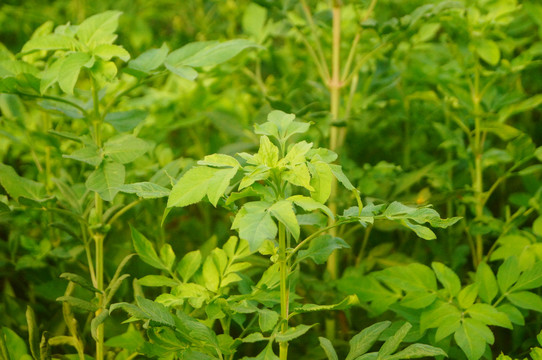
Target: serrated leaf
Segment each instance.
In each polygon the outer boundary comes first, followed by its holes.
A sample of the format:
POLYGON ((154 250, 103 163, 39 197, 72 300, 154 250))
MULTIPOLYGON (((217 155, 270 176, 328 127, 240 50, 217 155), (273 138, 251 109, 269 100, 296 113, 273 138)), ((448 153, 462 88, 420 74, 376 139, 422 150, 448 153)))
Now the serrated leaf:
POLYGON ((298 240, 300 235, 300 228, 297 219, 293 210, 293 206, 291 202, 287 200, 281 200, 272 205, 269 209, 269 212, 280 222, 281 222, 292 235, 295 240, 298 240))
POLYGON ((104 145, 104 155, 119 163, 123 164, 130 163, 148 151, 149 147, 148 143, 143 140, 132 135, 126 135, 118 135, 108 140, 104 145))
POLYGON ((262 309, 258 311, 259 315, 259 325, 262 332, 267 332, 273 330, 279 319, 279 315, 277 312, 267 309, 262 309))
MULTIPOLYGON (((247 241, 249 244, 251 251, 257 251, 264 241, 265 240, 271 240, 275 239, 278 230, 276 225, 267 209, 266 203, 260 202, 251 202, 253 203, 248 203, 242 208, 246 210, 246 214, 240 218, 238 226, 240 238, 247 241), (262 205, 257 205, 258 208, 253 209, 256 203, 262 205)), ((234 229, 235 222, 232 226, 234 229)))
POLYGON ((104 121, 110 124, 119 132, 126 132, 131 131, 138 125, 145 120, 148 114, 147 112, 142 110, 136 109, 132 110, 117 112, 113 112, 109 113, 105 116, 104 121))
POLYGON ((245 49, 252 47, 260 47, 260 46, 251 41, 243 39, 236 39, 220 43, 214 42, 207 42, 195 45, 189 44, 173 52, 167 57, 166 62, 171 64, 195 67, 212 66, 220 64, 232 58, 245 49))
POLYGON ((326 214, 329 218, 334 219, 334 215, 328 207, 317 201, 309 197, 300 195, 296 195, 288 198, 287 200, 292 202, 306 211, 320 210, 326 214))
POLYGON ((476 360, 480 359, 485 351, 486 345, 488 343, 492 344, 494 340, 491 330, 477 320, 471 319, 464 319, 460 328, 455 332, 454 337, 455 341, 463 351, 469 360, 476 360))
POLYGON ((106 309, 102 309, 102 310, 99 315, 93 318, 91 322, 91 334, 93 338, 96 341, 100 341, 98 340, 97 331, 98 327, 109 317, 109 311, 106 309))
POLYGON ((103 161, 95 171, 90 174, 85 183, 86 186, 89 190, 97 192, 104 201, 112 201, 118 192, 118 188, 124 184, 125 174, 125 169, 122 164, 110 161, 103 161))
POLYGON ((320 161, 308 163, 309 170, 312 176, 310 185, 315 189, 311 193, 312 198, 321 203, 325 203, 328 199, 331 193, 331 185, 333 177, 333 174, 330 167, 327 163, 320 161))
POLYGON ((121 14, 121 11, 105 11, 107 12, 100 13, 87 18, 78 26, 76 33, 79 40, 88 45, 89 47, 94 48, 95 45, 108 42, 107 40, 111 38, 109 35, 113 34, 116 30, 118 26, 118 20, 121 14))
POLYGON ((81 276, 76 274, 70 273, 62 273, 59 277, 63 279, 65 279, 74 283, 92 292, 100 293, 104 292, 94 287, 88 280, 81 276))
POLYGON ((386 358, 386 360, 394 360, 420 358, 424 358, 426 357, 431 358, 435 358, 438 356, 443 356, 447 357, 446 352, 439 348, 432 346, 424 344, 413 344, 400 351, 393 355, 386 358))
POLYGON ((159 185, 149 182, 137 182, 139 183, 125 184, 116 189, 121 192, 135 194, 140 197, 146 199, 151 199, 164 197, 169 196, 170 190, 159 185))
POLYGON ((323 348, 328 360, 338 360, 338 357, 336 352, 330 340, 326 339, 328 338, 319 337, 320 346, 323 348))
POLYGON ((90 145, 76 150, 71 153, 72 154, 67 155, 63 155, 63 158, 67 158, 87 163, 91 165, 96 166, 100 165, 103 159, 103 155, 98 147, 94 145, 90 145))
POLYGON ((160 275, 147 275, 139 279, 138 278, 138 283, 143 286, 154 287, 160 287, 165 286, 170 287, 174 287, 179 285, 179 282, 176 281, 166 276, 160 275))
POLYGON ((213 177, 209 180, 208 184, 208 188, 206 193, 210 203, 216 207, 218 201, 224 194, 227 188, 230 184, 231 179, 235 176, 238 170, 237 166, 232 168, 228 168, 222 169, 217 170, 213 177))
POLYGON ((17 200, 22 197, 38 201, 42 199, 46 196, 45 186, 42 184, 23 177, 19 176, 11 166, 2 164, 0 162, 0 183, 5 190, 13 199, 17 200))
POLYGON ((381 333, 385 330, 391 325, 391 321, 383 321, 366 328, 356 335, 350 340, 350 350, 345 360, 352 360, 356 359, 366 353, 378 339, 381 333))
POLYGON ((340 183, 348 190, 354 190, 355 188, 351 183, 344 173, 341 166, 339 165, 333 164, 329 164, 330 168, 333 174, 340 183))
POLYGON ((395 352, 408 333, 412 327, 411 323, 406 322, 396 331, 394 335, 390 336, 383 344, 378 352, 378 358, 385 358, 395 352))
POLYGON ((493 272, 487 263, 483 262, 479 264, 477 269, 475 278, 475 282, 478 286, 478 293, 481 299, 490 304, 497 294, 499 289, 495 276, 493 272))
POLYGON ((82 310, 86 312, 94 312, 98 310, 98 306, 88 301, 71 296, 61 296, 56 299, 56 301, 65 302, 71 306, 72 307, 82 310))
POLYGON ((288 328, 285 332, 281 332, 276 334, 275 338, 277 342, 285 342, 290 341, 299 337, 306 333, 310 328, 314 326, 315 325, 306 325, 302 324, 295 327, 288 328))
POLYGON ((76 52, 69 55, 62 61, 62 66, 59 70, 58 77, 58 82, 60 87, 63 91, 69 95, 73 95, 73 90, 75 85, 77 81, 82 67, 91 67, 94 62, 93 58, 89 54, 80 52, 76 52))
POLYGON ((95 55, 101 58, 105 61, 110 61, 114 56, 118 58, 125 62, 127 62, 130 58, 130 54, 122 46, 110 44, 101 44, 94 48, 95 49, 91 52, 95 55))
POLYGON ((519 263, 516 256, 511 256, 505 260, 505 261, 499 268, 497 275, 497 279, 500 289, 503 294, 507 292, 514 283, 519 279, 520 273, 519 263))
POLYGON ((20 52, 24 53, 35 50, 75 50, 78 46, 78 42, 71 37, 65 35, 57 34, 50 34, 42 36, 35 37, 26 42, 20 52))
POLYGON ((512 325, 506 314, 499 312, 497 309, 490 305, 481 303, 476 303, 467 309, 466 311, 472 318, 477 320, 487 325, 494 325, 512 329, 512 325))
POLYGON ((217 292, 220 282, 221 274, 214 261, 213 260, 212 256, 208 256, 205 260, 203 267, 203 272, 202 270, 204 282, 207 289, 213 292, 217 292))
POLYGON ((218 170, 218 169, 205 166, 196 166, 187 171, 175 185, 172 190, 169 197, 167 207, 182 207, 196 203, 202 200, 205 195, 206 195, 209 183, 218 170))
POLYGON ((136 302, 139 307, 145 314, 148 319, 158 324, 162 325, 166 325, 171 327, 175 327, 175 322, 172 316, 164 305, 144 298, 136 295, 136 302))
POLYGON ((432 267, 435 272, 437 278, 452 297, 456 297, 461 289, 461 283, 459 278, 453 270, 441 263, 437 262, 433 262, 432 267))
POLYGON ((331 254, 334 250, 346 248, 351 248, 344 240, 337 237, 327 234, 318 237, 312 240, 307 250, 300 250, 296 262, 299 262, 305 259, 309 258, 313 260, 316 264, 321 264, 325 263, 331 254))
POLYGON ((133 244, 134 248, 142 261, 158 269, 167 271, 167 267, 158 256, 152 244, 144 235, 140 233, 137 229, 130 225, 133 244))
POLYGON ((514 286, 510 290, 511 292, 523 290, 528 290, 538 288, 542 285, 542 261, 539 261, 531 268, 527 270, 522 273, 514 286))
POLYGON ((187 282, 195 273, 200 267, 202 258, 200 250, 196 250, 185 254, 177 266, 176 271, 180 275, 184 282, 187 282))
POLYGON ((512 293, 506 295, 507 299, 514 305, 524 309, 533 310, 538 312, 542 312, 542 298, 538 295, 534 293, 526 291, 521 291, 512 293))
POLYGON ((140 55, 135 59, 131 60, 128 64, 128 68, 147 74, 161 66, 164 62, 166 58, 169 51, 168 46, 164 43, 161 48, 157 49, 151 49, 146 51, 140 55))

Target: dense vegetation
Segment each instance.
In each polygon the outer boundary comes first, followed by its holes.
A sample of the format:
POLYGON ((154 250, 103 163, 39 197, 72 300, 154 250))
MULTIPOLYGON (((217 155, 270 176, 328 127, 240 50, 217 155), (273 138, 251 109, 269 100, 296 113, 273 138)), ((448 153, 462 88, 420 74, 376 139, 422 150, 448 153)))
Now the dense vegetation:
POLYGON ((484 359, 542 359, 542 4, 536 0, 428 1, 424 0, 138 1, 6 1, 0 5, 0 279, 0 359, 277 359, 384 360, 417 358, 484 359))

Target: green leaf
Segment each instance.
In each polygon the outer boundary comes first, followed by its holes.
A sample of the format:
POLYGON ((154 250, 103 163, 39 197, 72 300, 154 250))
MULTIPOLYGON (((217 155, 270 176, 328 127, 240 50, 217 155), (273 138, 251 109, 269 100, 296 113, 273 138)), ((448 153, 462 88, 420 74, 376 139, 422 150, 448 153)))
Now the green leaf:
POLYGON ((11 166, 2 164, 0 162, 0 183, 5 190, 13 199, 17 200, 22 197, 38 201, 42 199, 46 196, 45 186, 42 184, 31 180, 24 177, 20 177, 11 166))
POLYGON ((151 49, 146 51, 139 56, 135 59, 131 60, 128 64, 128 68, 135 70, 142 73, 147 74, 161 66, 164 62, 166 58, 169 51, 168 46, 164 43, 161 48, 157 49, 151 49))
POLYGON ((320 311, 341 310, 349 308, 353 304, 358 302, 356 295, 349 295, 340 302, 335 304, 327 305, 305 304, 299 307, 293 309, 292 314, 296 314, 303 313, 320 311))
POLYGON ((279 342, 287 342, 297 338, 301 336, 307 332, 310 328, 314 326, 315 325, 310 325, 310 326, 302 324, 295 327, 291 327, 285 332, 277 333, 275 337, 276 341, 279 342))
POLYGON ((239 229, 239 235, 241 239, 246 240, 249 244, 251 251, 257 251, 265 240, 274 240, 277 233, 277 227, 270 214, 267 210, 268 204, 263 202, 252 202, 246 204, 238 214, 235 220, 240 216, 239 222, 234 221, 231 229, 239 229))
POLYGON ((267 309, 262 309, 258 311, 259 315, 259 324, 260 328, 263 332, 272 331, 279 319, 279 315, 277 312, 267 309))
POLYGON ((99 44, 108 43, 113 41, 110 39, 115 39, 110 36, 117 30, 118 24, 118 20, 121 14, 121 11, 108 11, 94 15, 84 20, 77 28, 76 34, 80 41, 92 48, 99 44))
MULTIPOLYGON (((207 42, 207 46, 203 47, 198 51, 181 60, 182 65, 194 67, 212 66, 220 64, 229 60, 247 48, 253 47, 262 48, 262 47, 251 41, 243 39, 234 39, 236 40, 231 40, 220 43, 214 42, 207 42)), ((174 57, 175 50, 168 56, 168 60, 174 57)), ((178 50, 184 49, 182 48, 178 50)))
POLYGON ((279 149, 270 141, 268 137, 264 135, 260 137, 260 146, 257 154, 254 155, 253 160, 255 163, 255 165, 264 165, 270 168, 277 166, 279 155, 279 149))
POLYGON ((102 310, 99 315, 93 318, 91 322, 91 334, 93 338, 95 341, 99 341, 98 338, 97 330, 99 325, 103 323, 109 316, 109 311, 106 309, 102 309, 102 310))
POLYGON ((196 250, 188 253, 183 257, 177 266, 176 271, 180 275, 184 282, 187 282, 196 272, 200 268, 202 258, 200 250, 196 250))
POLYGON ((67 158, 87 163, 91 165, 96 166, 100 165, 103 159, 103 156, 100 149, 94 145, 89 145, 74 151, 68 155, 63 155, 63 158, 67 158))
POLYGON ((232 168, 229 168, 217 170, 212 179, 209 180, 208 185, 207 193, 208 199, 211 204, 216 207, 219 199, 223 196, 227 188, 230 184, 231 179, 235 176, 238 170, 237 166, 232 168))
POLYGON ((79 45, 77 41, 71 37, 65 35, 57 34, 49 34, 42 36, 33 38, 26 42, 22 48, 21 53, 24 53, 36 50, 75 50, 79 45))
POLYGON ((158 256, 152 244, 144 235, 140 233, 137 229, 130 225, 133 244, 134 248, 142 261, 158 269, 168 271, 167 267, 158 256))
POLYGON ((494 41, 487 39, 477 39, 474 43, 476 53, 485 61, 489 64, 494 66, 497 65, 500 59, 500 50, 498 46, 494 41))
POLYGON ((169 272, 171 271, 176 258, 175 254, 171 246, 171 245, 166 243, 161 246, 160 251, 160 258, 163 264, 165 265, 169 272))
POLYGON ((311 193, 312 198, 321 203, 325 203, 328 199, 331 193, 331 185, 333 178, 333 173, 329 164, 321 161, 317 161, 315 162, 308 163, 309 170, 312 176, 310 185, 315 189, 311 193))
POLYGON ((343 174, 342 167, 339 165, 333 164, 329 164, 330 168, 333 174, 342 185, 348 190, 354 190, 355 188, 351 183, 344 173, 343 174))
POLYGON ((148 151, 149 147, 148 143, 143 140, 132 135, 125 134, 116 136, 108 140, 104 145, 104 154, 113 160, 122 164, 130 163, 148 151))
POLYGON ((478 293, 479 287, 478 283, 475 283, 465 286, 459 293, 457 297, 460 307, 463 309, 469 308, 474 302, 478 296, 478 293))
POLYGON ((292 203, 287 200, 281 200, 272 205, 269 209, 269 212, 280 222, 285 226, 287 230, 291 233, 295 240, 298 240, 300 235, 300 228, 296 217, 294 212, 292 203))
POLYGON ((414 224, 411 222, 407 220, 403 220, 402 223, 404 225, 408 228, 415 232, 417 236, 425 240, 432 240, 436 239, 436 235, 435 234, 432 230, 425 226, 414 224))
POLYGON ((519 279, 520 273, 519 263, 516 256, 511 256, 505 260, 505 261, 499 268, 497 275, 497 279, 500 289, 503 294, 507 292, 514 283, 519 279))
POLYGON ((311 180, 311 176, 308 168, 306 164, 302 163, 294 166, 284 173, 283 179, 289 182, 290 184, 302 187, 310 191, 316 190, 311 186, 310 182, 311 180))
POLYGON ((337 249, 350 248, 350 246, 343 240, 337 237, 334 237, 328 234, 317 237, 312 240, 307 250, 300 250, 296 262, 300 262, 305 259, 309 258, 313 260, 316 264, 321 264, 325 263, 333 251, 337 249))
POLYGON ((14 360, 32 360, 32 357, 28 354, 28 350, 25 341, 20 337, 12 330, 6 327, 1 327, 0 337, 2 337, 1 343, 5 342, 7 346, 7 350, 9 359, 14 360))
MULTIPOLYGON (((516 101, 509 105, 503 107, 498 113, 498 121, 501 123, 505 121, 510 117, 515 114, 531 110, 537 107, 542 104, 542 94, 538 94, 521 101, 516 101)), ((542 161, 541 156, 542 155, 537 155, 539 160, 542 161)), ((538 153, 540 154, 540 149, 538 153)))
POLYGON ((425 308, 433 303, 437 298, 437 294, 433 292, 423 291, 411 291, 406 294, 400 302, 402 306, 414 309, 420 309, 425 308))
POLYGON ((179 282, 176 281, 166 276, 160 275, 147 275, 139 279, 138 278, 138 283, 143 286, 152 287, 160 287, 165 286, 170 287, 174 287, 179 285, 179 282))
POLYGON ((377 340, 382 332, 388 328, 392 323, 389 321, 383 321, 366 328, 356 335, 350 340, 350 350, 345 360, 352 360, 356 359, 367 352, 373 345, 377 340))
POLYGON ((70 273, 63 273, 59 276, 61 279, 65 279, 74 283, 92 292, 100 293, 104 292, 94 287, 88 280, 81 276, 76 274, 70 273))
POLYGON ((212 256, 208 256, 205 260, 203 267, 203 272, 202 270, 204 282, 207 289, 213 292, 217 292, 220 282, 221 277, 221 273, 217 267, 214 261, 212 256))
POLYGON ((326 214, 329 218, 334 219, 334 215, 328 207, 317 201, 309 197, 301 195, 295 195, 288 198, 287 200, 292 202, 306 211, 320 210, 326 214))
POLYGON ((538 236, 542 237, 542 216, 540 216, 534 220, 532 227, 533 233, 538 236))
POLYGON ((125 184, 116 189, 121 192, 135 194, 140 197, 146 199, 151 199, 164 197, 169 196, 170 190, 159 185, 149 182, 137 182, 139 183, 125 184))
POLYGON ((394 335, 390 336, 383 344, 378 352, 378 358, 385 358, 395 352, 408 333, 412 327, 411 323, 405 322, 401 328, 396 331, 394 335))
POLYGON ((427 266, 419 263, 413 263, 406 266, 399 266, 391 267, 381 271, 376 274, 377 279, 404 290, 405 291, 437 291, 437 286, 436 279, 433 270, 427 266))
POLYGON ((338 360, 338 357, 336 352, 331 342, 331 341, 326 338, 322 337, 319 337, 320 346, 323 348, 328 360, 338 360))
POLYGON ((483 262, 479 264, 477 269, 475 278, 475 282, 478 286, 478 293, 480 297, 483 301, 490 304, 497 294, 499 289, 495 276, 493 272, 487 263, 483 262))
POLYGON ((205 156, 203 160, 198 161, 198 165, 201 165, 217 167, 231 167, 236 168, 240 167, 240 163, 233 157, 228 155, 222 154, 213 154, 205 156))
POLYGON ((433 262, 432 267, 438 279, 447 291, 452 297, 456 297, 461 289, 461 283, 459 278, 453 270, 441 263, 437 262, 433 262))
POLYGON ((542 286, 542 261, 538 261, 533 267, 523 272, 519 277, 516 283, 510 291, 514 291, 527 290, 534 289, 542 286))
POLYGON ((526 291, 521 291, 512 293, 506 295, 507 299, 514 305, 524 309, 533 310, 538 312, 542 312, 542 298, 538 295, 534 293, 526 291))
POLYGON ((136 296, 136 302, 139 307, 146 315, 148 319, 160 325, 165 325, 175 327, 175 322, 172 316, 164 305, 144 298, 140 296, 136 296))
POLYGON ((31 354, 34 359, 39 359, 39 329, 37 325, 35 314, 33 308, 27 304, 27 309, 25 315, 28 328, 28 341, 30 349, 31 354))
POLYGON ((182 207, 199 202, 206 195, 209 183, 218 170, 207 166, 204 167, 196 166, 187 171, 175 185, 172 190, 169 197, 167 207, 182 207))
POLYGON ((118 188, 124 184, 125 174, 125 169, 123 165, 116 162, 108 161, 104 161, 95 171, 90 174, 86 181, 85 185, 89 190, 97 192, 102 199, 106 201, 112 201, 118 192, 118 188))
POLYGON ((90 68, 94 64, 94 60, 90 54, 80 52, 76 52, 69 55, 63 60, 61 68, 59 69, 58 78, 58 82, 60 87, 63 91, 69 95, 73 95, 73 90, 79 76, 80 71, 82 67, 90 68))
POLYGON ((479 321, 472 319, 464 319, 462 325, 455 333, 454 338, 456 342, 463 351, 469 360, 476 360, 480 359, 485 351, 487 342, 488 343, 492 344, 494 340, 493 335, 490 329, 479 321))
POLYGON ((523 326, 525 325, 525 321, 524 316, 520 310, 514 306, 510 304, 505 304, 498 307, 497 306, 497 310, 503 313, 505 313, 511 322, 518 325, 523 326))
POLYGON ((94 312, 98 310, 98 306, 91 302, 74 297, 70 296, 61 296, 56 299, 56 301, 65 302, 70 306, 84 311, 85 312, 94 312))
POLYGON ((166 62, 165 66, 170 72, 188 80, 192 81, 196 79, 198 75, 197 71, 192 68, 193 67, 185 66, 175 66, 170 64, 166 62))
POLYGON ((95 55, 101 58, 105 61, 110 61, 114 56, 118 58, 125 62, 126 62, 130 59, 130 55, 122 46, 110 44, 100 44, 91 52, 95 55))
POLYGON ((386 360, 397 360, 419 358, 423 358, 427 357, 430 358, 435 358, 438 356, 443 356, 447 357, 447 354, 442 349, 432 346, 424 344, 413 344, 400 351, 393 355, 386 358, 386 360))
POLYGON ((472 318, 477 320, 487 325, 494 325, 512 329, 512 325, 506 314, 498 311, 497 309, 490 305, 481 303, 477 303, 468 308, 466 311, 472 318))
POLYGON ((148 114, 146 111, 134 109, 134 110, 125 111, 108 113, 105 117, 105 122, 109 123, 114 127, 116 131, 121 132, 126 132, 131 131, 138 125, 145 120, 148 114))
POLYGON ((435 303, 428 309, 423 311, 420 318, 420 329, 422 332, 428 329, 433 328, 447 327, 453 326, 453 324, 461 320, 462 314, 457 307, 449 303, 440 301, 435 303))

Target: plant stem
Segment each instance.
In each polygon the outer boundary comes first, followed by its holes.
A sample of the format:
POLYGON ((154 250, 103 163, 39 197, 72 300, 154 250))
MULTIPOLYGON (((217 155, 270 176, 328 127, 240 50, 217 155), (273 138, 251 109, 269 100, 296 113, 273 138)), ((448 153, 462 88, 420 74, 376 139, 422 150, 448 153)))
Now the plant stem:
MULTIPOLYGON (((282 323, 281 328, 281 333, 285 333, 288 328, 289 297, 289 292, 288 275, 289 271, 286 254, 286 241, 285 226, 281 223, 279 223, 279 255, 280 277, 280 290, 281 312, 281 319, 282 323)), ((279 342, 279 354, 280 360, 287 360, 288 346, 288 341, 279 342)))
MULTIPOLYGON (((472 144, 472 151, 474 158, 473 191, 474 189, 475 203, 475 219, 481 219, 483 215, 484 202, 483 185, 483 172, 481 159, 483 150, 483 140, 481 134, 480 99, 479 86, 480 79, 478 59, 476 57, 475 75, 472 98, 474 109, 475 124, 474 133, 474 139, 472 144)), ((475 261, 474 265, 476 268, 482 260, 483 256, 483 240, 482 235, 475 235, 475 261)))
MULTIPOLYGON (((104 291, 104 264, 103 260, 104 256, 104 250, 103 245, 105 236, 100 229, 93 234, 93 238, 95 242, 96 288, 102 292, 97 294, 99 304, 99 308, 94 315, 98 316, 101 312, 104 301, 103 289, 104 291)), ((96 81, 91 74, 92 88, 92 93, 94 113, 93 121, 94 139, 96 145, 99 149, 102 144, 101 133, 102 117, 100 113, 99 102, 98 87, 96 81)), ((97 329, 96 354, 96 360, 104 360, 104 326, 102 322, 97 329)), ((95 212, 96 224, 101 227, 103 220, 103 201, 99 194, 95 192, 95 212)))

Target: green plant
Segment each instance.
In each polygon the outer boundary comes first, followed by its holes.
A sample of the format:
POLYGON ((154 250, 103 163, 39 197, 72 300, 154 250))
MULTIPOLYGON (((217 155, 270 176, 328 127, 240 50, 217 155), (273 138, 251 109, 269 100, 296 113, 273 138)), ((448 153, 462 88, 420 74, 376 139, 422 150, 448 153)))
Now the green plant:
MULTIPOLYGON (((55 177, 51 150, 45 152, 44 183, 38 182, 19 176, 12 167, 2 164, 0 168, 0 182, 14 202, 13 210, 46 211, 49 216, 49 222, 83 243, 89 280, 79 275, 66 272, 60 276, 70 281, 64 296, 56 299, 63 302, 63 314, 70 336, 57 336, 44 340, 44 346, 70 345, 76 348, 79 358, 84 358, 84 343, 71 307, 94 313, 91 325, 92 335, 96 342, 96 359, 104 359, 104 321, 107 316, 106 308, 126 276, 120 273, 132 255, 125 256, 107 287, 104 281, 104 241, 113 224, 119 217, 138 204, 142 200, 113 204, 118 192, 137 194, 141 198, 154 198, 167 196, 169 190, 158 184, 149 182, 125 184, 126 166, 148 152, 154 146, 137 136, 137 129, 148 114, 142 109, 126 107, 126 101, 135 90, 170 72, 193 81, 198 74, 195 68, 220 64, 255 44, 245 40, 195 42, 171 52, 165 43, 160 49, 151 49, 130 61, 130 55, 122 46, 113 44, 117 37, 115 33, 121 13, 117 11, 108 11, 90 17, 78 25, 65 24, 54 28, 52 22, 47 22, 36 31, 17 56, 6 54, 1 69, 0 92, 12 95, 3 99, 12 107, 18 107, 21 99, 39 99, 37 106, 60 117, 59 124, 53 125, 48 114, 43 117, 49 134, 77 143, 75 149, 61 157, 80 162, 79 169, 83 172, 89 164, 93 171, 85 177, 83 192, 70 183, 79 181, 68 176, 55 177), (95 294, 95 299, 82 299, 72 296, 75 283, 95 294), (66 118, 78 123, 79 134, 61 129, 66 118), (71 219, 55 218, 56 213, 71 219)), ((45 244, 51 244, 47 250, 59 245, 60 237, 52 230, 45 244)), ((35 162, 41 170, 39 159, 35 162)), ((5 210, 12 210, 8 205, 5 210)))
MULTIPOLYGON (((133 232, 134 245, 142 260, 159 269, 168 271, 172 278, 141 278, 145 285, 165 285, 174 287, 170 295, 160 295, 154 302, 139 297, 136 305, 124 303, 112 305, 111 309, 121 307, 134 317, 157 327, 166 325, 173 328, 171 352, 179 355, 197 349, 215 358, 233 354, 240 342, 232 337, 231 328, 232 319, 242 326, 242 335, 251 330, 251 325, 258 316, 261 332, 272 332, 267 337, 256 331, 243 338, 241 342, 269 341, 260 356, 273 359, 272 342, 278 342, 280 359, 287 359, 288 343, 308 331, 311 326, 302 324, 291 328, 288 323, 293 316, 307 312, 346 308, 354 299, 348 298, 336 305, 296 304, 295 283, 302 261, 309 259, 322 265, 334 250, 349 247, 343 240, 326 234, 330 228, 353 222, 368 224, 380 219, 395 221, 414 231, 420 237, 430 240, 436 235, 422 223, 428 223, 436 227, 447 227, 458 221, 458 218, 444 220, 431 208, 413 208, 394 202, 388 206, 370 204, 364 207, 357 193, 338 165, 331 164, 338 156, 325 148, 313 148, 313 144, 302 141, 288 145, 288 140, 296 134, 304 134, 308 129, 310 124, 296 121, 294 115, 272 110, 266 123, 255 126, 255 132, 260 135, 260 146, 256 154, 240 153, 237 157, 221 154, 208 155, 195 166, 184 173, 170 191, 165 217, 173 207, 183 207, 199 202, 205 198, 214 206, 222 205, 236 213, 231 228, 238 231, 241 242, 231 237, 222 250, 216 248, 205 259, 201 272, 196 272, 201 264, 200 252, 187 254, 175 267, 175 257, 167 247, 159 250, 160 258, 149 242, 136 231, 133 232), (350 208, 337 218, 324 204, 330 196, 332 177, 336 177, 347 189, 353 191, 358 201, 358 206, 350 208), (235 263, 236 259, 242 258, 257 251, 269 256, 272 264, 255 285, 250 278, 239 276, 251 264, 247 262, 235 263), (187 310, 186 302, 198 313, 205 309, 207 327, 203 334, 213 339, 211 350, 199 344, 204 339, 193 334, 199 323, 182 312, 187 310), (222 326, 223 334, 216 336, 212 330, 217 318, 222 326), (311 226, 313 230, 302 239, 301 225, 311 226), (232 295, 229 288, 237 282, 241 295, 232 295), (243 314, 253 314, 253 320, 245 327, 243 314), (177 309, 176 317, 170 315, 165 306, 177 309), (194 273, 196 284, 187 283, 194 273), (332 221, 328 226, 323 214, 332 221)), ((163 339, 158 346, 164 351, 163 339)), ((419 356, 426 354, 420 349, 419 356)))

